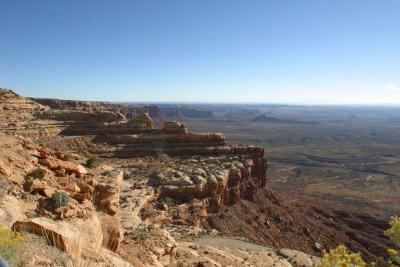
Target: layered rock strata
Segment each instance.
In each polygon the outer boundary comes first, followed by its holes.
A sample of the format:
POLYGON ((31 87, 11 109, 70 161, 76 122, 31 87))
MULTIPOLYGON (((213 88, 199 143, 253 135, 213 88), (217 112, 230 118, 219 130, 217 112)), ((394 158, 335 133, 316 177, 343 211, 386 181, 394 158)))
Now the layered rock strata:
POLYGON ((266 162, 258 158, 250 159, 250 158, 234 156, 230 157, 223 156, 221 157, 211 157, 199 159, 190 158, 181 160, 178 164, 174 163, 169 165, 164 169, 154 172, 149 179, 149 183, 154 186, 158 187, 161 198, 166 197, 172 197, 178 199, 190 199, 195 198, 202 199, 206 199, 206 205, 209 211, 213 212, 218 210, 225 204, 234 204, 240 199, 253 200, 255 194, 258 188, 264 187, 266 183, 266 162))
POLYGON ((105 111, 114 112, 120 113, 127 117, 131 118, 138 114, 148 113, 152 117, 156 119, 161 122, 164 120, 162 113, 159 107, 154 105, 125 104, 121 104, 108 102, 94 101, 65 100, 56 99, 40 98, 31 98, 36 102, 49 107, 54 110, 69 110, 91 112, 105 111))

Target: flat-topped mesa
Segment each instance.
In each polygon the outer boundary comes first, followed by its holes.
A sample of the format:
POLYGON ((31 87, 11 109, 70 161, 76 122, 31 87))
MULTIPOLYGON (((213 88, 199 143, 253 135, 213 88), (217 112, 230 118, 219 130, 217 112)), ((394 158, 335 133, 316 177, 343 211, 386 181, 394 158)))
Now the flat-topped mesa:
POLYGON ((154 128, 154 122, 147 113, 141 114, 129 119, 128 119, 121 113, 105 111, 94 112, 72 111, 57 111, 44 115, 49 119, 62 121, 66 126, 62 132, 63 135, 105 135, 122 134, 120 135, 129 134, 138 134, 153 130, 154 128))
POLYGON ((53 110, 68 110, 92 112, 105 111, 121 113, 129 119, 133 117, 137 114, 142 114, 147 113, 158 122, 163 121, 163 116, 161 111, 159 107, 154 105, 129 104, 121 103, 115 103, 99 101, 90 101, 68 100, 53 99, 43 98, 33 98, 31 99, 43 105, 49 106, 53 110))

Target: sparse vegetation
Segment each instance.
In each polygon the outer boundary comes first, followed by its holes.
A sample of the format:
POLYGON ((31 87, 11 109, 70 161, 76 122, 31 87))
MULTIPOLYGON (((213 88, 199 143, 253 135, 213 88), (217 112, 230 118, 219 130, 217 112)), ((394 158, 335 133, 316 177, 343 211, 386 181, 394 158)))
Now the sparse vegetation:
POLYGON ((130 177, 130 173, 124 172, 123 176, 123 180, 127 180, 130 179, 131 175, 130 177))
POLYGON ((143 231, 141 231, 137 236, 137 240, 144 241, 148 239, 149 238, 149 234, 143 231))
POLYGON ((99 162, 99 158, 95 156, 92 157, 91 156, 88 160, 87 158, 86 165, 89 168, 93 168, 97 166, 98 166, 99 162))
POLYGON ((390 227, 385 231, 385 235, 392 241, 395 247, 388 250, 388 253, 392 261, 397 264, 400 265, 400 217, 396 216, 393 216, 390 221, 389 223, 390 227))
POLYGON ((350 253, 346 246, 342 245, 339 245, 336 249, 332 249, 328 252, 324 254, 322 258, 320 263, 316 264, 316 267, 362 267, 367 266, 366 262, 363 260, 360 253, 350 253))
POLYGON ((11 266, 9 267, 19 266, 21 259, 24 238, 22 234, 13 232, 12 230, 4 228, 1 224, 0 226, 0 256, 11 266))
POLYGON ((51 198, 52 205, 56 208, 64 207, 68 205, 70 200, 69 195, 65 192, 59 191, 55 193, 54 193, 51 198))
POLYGON ((35 179, 43 180, 45 176, 46 172, 44 169, 38 168, 32 171, 28 174, 28 177, 31 177, 35 179))

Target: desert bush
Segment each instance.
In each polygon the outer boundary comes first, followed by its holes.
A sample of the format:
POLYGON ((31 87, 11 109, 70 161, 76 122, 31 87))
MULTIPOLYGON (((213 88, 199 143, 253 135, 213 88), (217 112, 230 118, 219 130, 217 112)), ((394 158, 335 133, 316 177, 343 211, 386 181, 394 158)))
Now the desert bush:
POLYGON ((45 176, 46 172, 44 169, 38 168, 34 170, 29 173, 28 176, 33 178, 36 179, 43 180, 45 176))
POLYGON ((96 167, 99 163, 99 159, 97 157, 93 156, 94 157, 90 157, 88 160, 87 158, 86 165, 89 169, 90 168, 96 167))
POLYGON ((124 172, 123 176, 123 180, 127 180, 130 179, 131 175, 130 173, 124 172))
POLYGON ((361 253, 350 253, 346 246, 342 245, 339 245, 336 249, 332 249, 325 253, 324 254, 322 258, 320 263, 316 264, 316 267, 364 267, 368 265, 363 261, 363 260, 360 254, 361 253))
POLYGON ((400 217, 396 216, 392 216, 390 221, 389 223, 390 227, 383 233, 394 243, 394 248, 388 249, 388 253, 392 261, 397 264, 400 265, 400 217))
POLYGON ((70 200, 69 196, 66 192, 58 191, 52 195, 51 200, 52 205, 56 208, 64 207, 68 205, 70 200))
POLYGON ((21 256, 23 251, 23 244, 24 238, 22 234, 13 232, 11 229, 7 229, 0 225, 0 256, 8 263, 10 267, 19 266, 21 260, 21 256))
POLYGON ((149 238, 149 234, 143 231, 139 232, 136 238, 136 239, 140 241, 144 241, 148 239, 149 238))

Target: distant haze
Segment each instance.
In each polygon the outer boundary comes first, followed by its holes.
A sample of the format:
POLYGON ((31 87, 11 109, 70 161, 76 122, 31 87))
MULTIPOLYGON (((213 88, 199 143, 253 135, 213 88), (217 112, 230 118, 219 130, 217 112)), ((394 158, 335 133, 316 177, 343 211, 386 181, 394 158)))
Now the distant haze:
POLYGON ((147 102, 277 103, 316 104, 400 104, 400 2, 396 0, 247 0, 168 0, 137 1, 131 0, 108 1, 100 0, 43 0, 37 1, 7 0, 0 2, 2 16, 0 28, 0 87, 10 88, 25 96, 91 100, 147 102))

